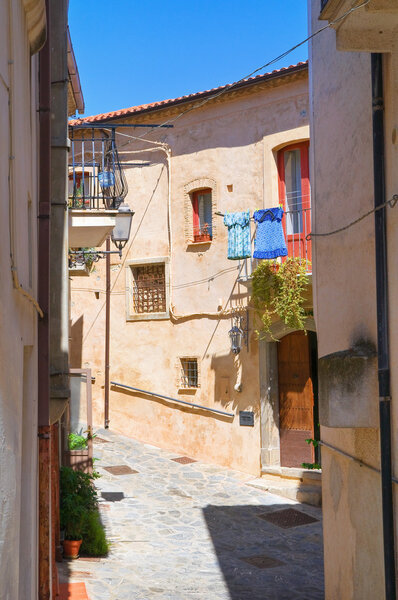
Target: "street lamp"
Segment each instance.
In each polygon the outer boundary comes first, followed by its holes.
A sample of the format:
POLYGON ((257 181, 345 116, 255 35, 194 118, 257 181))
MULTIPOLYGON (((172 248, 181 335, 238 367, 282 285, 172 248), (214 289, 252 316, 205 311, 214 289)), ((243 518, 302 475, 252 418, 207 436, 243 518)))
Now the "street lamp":
POLYGON ((240 328, 235 325, 228 332, 230 338, 231 344, 231 350, 234 354, 238 354, 240 352, 242 344, 243 336, 243 332, 240 328))
POLYGON ((132 220, 134 213, 127 204, 123 203, 119 206, 115 221, 115 225, 111 233, 111 237, 112 241, 118 249, 120 257, 122 256, 122 250, 125 246, 129 238, 132 220))

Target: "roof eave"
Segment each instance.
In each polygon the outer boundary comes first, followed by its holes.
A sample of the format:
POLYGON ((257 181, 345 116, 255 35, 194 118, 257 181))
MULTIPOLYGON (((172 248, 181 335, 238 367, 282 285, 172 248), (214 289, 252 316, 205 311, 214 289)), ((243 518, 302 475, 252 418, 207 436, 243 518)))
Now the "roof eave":
MULTIPOLYGON (((108 122, 160 111, 168 109, 180 105, 192 103, 210 97, 215 96, 219 93, 227 94, 239 89, 253 87, 257 85, 265 83, 275 79, 282 79, 287 78, 298 73, 308 71, 308 62, 303 62, 288 68, 282 71, 272 72, 268 74, 261 79, 255 77, 236 84, 232 84, 204 92, 200 92, 186 97, 176 99, 138 110, 132 110, 123 114, 109 116, 102 119, 95 119, 95 121, 87 121, 87 127, 93 122, 98 123, 106 123, 108 122)), ((81 123, 84 124, 84 118, 81 123)))

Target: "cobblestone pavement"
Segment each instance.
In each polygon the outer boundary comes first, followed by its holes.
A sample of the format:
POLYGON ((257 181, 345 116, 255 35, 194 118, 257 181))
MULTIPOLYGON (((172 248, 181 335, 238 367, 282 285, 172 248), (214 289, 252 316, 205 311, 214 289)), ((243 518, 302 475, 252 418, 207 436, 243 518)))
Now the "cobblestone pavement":
POLYGON ((102 477, 96 481, 102 497, 100 505, 102 518, 112 545, 110 555, 98 561, 80 559, 63 563, 61 567, 61 581, 69 569, 69 581, 85 581, 90 600, 315 600, 323 598, 323 570, 321 512, 318 508, 294 502, 247 486, 246 482, 253 478, 245 474, 201 462, 183 464, 173 461, 179 455, 119 435, 102 429, 98 434, 100 439, 96 441, 94 455, 100 459, 96 465, 102 477), (279 510, 292 508, 316 518, 315 522, 284 529, 260 517, 279 510), (103 467, 125 465, 138 472, 114 476, 103 467))

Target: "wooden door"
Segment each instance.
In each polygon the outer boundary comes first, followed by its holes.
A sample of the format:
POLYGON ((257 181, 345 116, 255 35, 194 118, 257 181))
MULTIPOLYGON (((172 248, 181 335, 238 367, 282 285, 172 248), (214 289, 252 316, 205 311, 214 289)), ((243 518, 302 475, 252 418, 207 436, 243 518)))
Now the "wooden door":
POLYGON ((309 341, 308 336, 303 332, 294 332, 282 338, 278 344, 278 372, 279 394, 280 442, 281 466, 290 467, 301 467, 303 462, 312 463, 314 459, 313 446, 306 443, 306 439, 313 438, 314 430, 313 408, 314 404, 313 387, 311 376, 309 341))

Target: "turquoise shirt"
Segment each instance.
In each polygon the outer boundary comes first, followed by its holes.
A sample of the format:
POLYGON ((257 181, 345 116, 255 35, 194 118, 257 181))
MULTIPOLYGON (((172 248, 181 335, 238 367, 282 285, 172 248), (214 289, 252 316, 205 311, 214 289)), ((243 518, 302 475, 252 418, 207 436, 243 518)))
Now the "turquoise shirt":
POLYGON ((250 213, 249 210, 241 212, 224 214, 224 223, 228 228, 228 259, 233 260, 248 258, 251 256, 250 223, 250 213))

